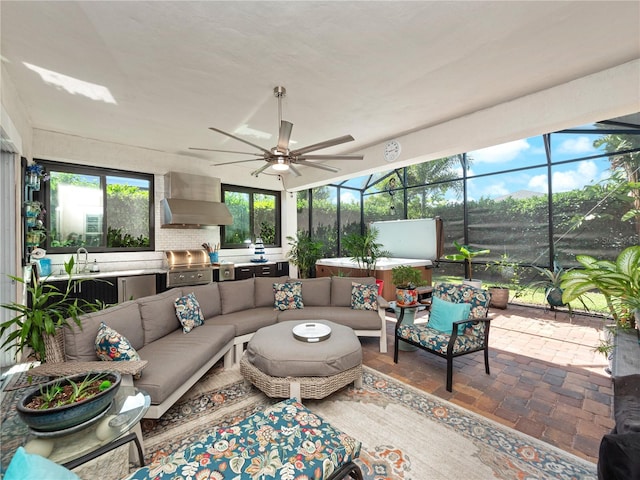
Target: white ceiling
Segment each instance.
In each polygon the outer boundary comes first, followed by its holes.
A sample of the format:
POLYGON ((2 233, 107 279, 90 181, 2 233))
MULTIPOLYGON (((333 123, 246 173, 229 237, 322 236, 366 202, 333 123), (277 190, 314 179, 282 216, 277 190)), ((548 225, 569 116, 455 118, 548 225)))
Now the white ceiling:
MULTIPOLYGON (((234 133, 241 125, 274 135, 271 139, 246 138, 267 148, 274 146, 277 133, 277 104, 272 92, 276 84, 287 87, 283 118, 294 123, 292 138, 298 147, 351 133, 357 141, 316 153, 347 153, 450 120, 640 58, 640 2, 486 1, 420 2, 307 1, 289 2, 103 2, 1 1, 1 59, 35 128, 188 156, 195 162, 215 163, 245 158, 226 154, 200 154, 188 150, 188 146, 250 151, 249 147, 207 129, 210 125, 234 133), (107 88, 116 103, 107 103, 48 84, 22 62, 107 88)), ((236 167, 242 176, 261 165, 258 161, 236 167)))

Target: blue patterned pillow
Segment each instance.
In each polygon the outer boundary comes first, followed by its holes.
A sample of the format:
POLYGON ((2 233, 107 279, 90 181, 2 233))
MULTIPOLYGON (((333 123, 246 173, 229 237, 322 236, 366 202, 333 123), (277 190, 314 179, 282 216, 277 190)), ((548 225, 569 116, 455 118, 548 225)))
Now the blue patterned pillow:
POLYGON ((300 309, 304 308, 302 296, 302 282, 291 282, 289 283, 273 283, 275 301, 274 304, 274 309, 282 311, 292 309, 300 309))
POLYGON ((183 333, 188 333, 195 328, 204 324, 204 317, 200 306, 193 292, 176 299, 174 303, 177 318, 178 318, 183 328, 183 333))
POLYGON ((140 360, 140 356, 128 340, 128 339, 107 325, 102 321, 95 340, 96 353, 100 360, 107 361, 119 361, 140 360))
POLYGON ((378 294, 378 288, 377 284, 363 284, 352 282, 351 308, 357 310, 377 310, 378 308, 377 300, 378 294))
MULTIPOLYGON (((428 323, 428 327, 450 334, 452 333, 453 327, 453 322, 469 318, 471 307, 470 303, 454 303, 443 300, 437 297, 433 297, 431 309, 428 323)), ((458 326, 458 334, 462 335, 467 324, 462 324, 458 326)))

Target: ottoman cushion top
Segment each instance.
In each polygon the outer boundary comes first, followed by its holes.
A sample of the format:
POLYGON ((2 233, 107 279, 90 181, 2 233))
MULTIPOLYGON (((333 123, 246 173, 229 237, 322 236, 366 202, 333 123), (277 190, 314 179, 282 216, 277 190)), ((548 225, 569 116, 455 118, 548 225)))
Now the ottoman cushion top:
POLYGON ((338 374, 362 364, 362 351, 360 343, 352 329, 326 320, 318 320, 317 323, 323 323, 331 327, 331 336, 326 340, 314 343, 308 343, 295 339, 292 332, 293 327, 309 321, 287 321, 259 329, 253 336, 248 344, 246 352, 248 361, 265 374, 276 377, 330 376, 338 374))

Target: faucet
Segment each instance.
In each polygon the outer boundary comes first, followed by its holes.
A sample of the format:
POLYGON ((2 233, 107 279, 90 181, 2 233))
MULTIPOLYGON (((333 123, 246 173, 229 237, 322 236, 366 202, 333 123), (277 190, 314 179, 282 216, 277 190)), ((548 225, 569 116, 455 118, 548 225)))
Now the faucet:
POLYGON ((81 247, 77 249, 76 256, 76 273, 83 273, 87 271, 88 265, 88 252, 85 247, 81 247), (78 268, 80 267, 80 254, 84 252, 84 260, 82 269, 78 268))

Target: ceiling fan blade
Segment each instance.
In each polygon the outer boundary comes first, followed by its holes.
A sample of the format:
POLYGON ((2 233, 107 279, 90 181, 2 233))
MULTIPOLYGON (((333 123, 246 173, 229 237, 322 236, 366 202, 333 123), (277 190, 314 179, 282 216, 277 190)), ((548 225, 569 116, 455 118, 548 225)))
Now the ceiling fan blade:
POLYGON ((270 151, 260 146, 243 139, 234 135, 221 130, 214 127, 209 127, 210 130, 215 131, 222 134, 241 142, 251 146, 258 149, 263 152, 268 154, 272 153, 270 151))
POLYGON ((339 169, 325 165, 320 164, 316 164, 304 161, 305 160, 299 160, 296 162, 298 165, 302 165, 316 168, 321 169, 335 173, 339 172, 339 169))
POLYGON ((229 150, 209 149, 207 148, 189 147, 189 150, 207 151, 212 152, 230 153, 235 154, 255 155, 261 157, 263 156, 263 154, 250 152, 230 151, 229 150))
POLYGON ((303 160, 363 160, 365 156, 361 155, 303 155, 298 159, 303 160))
POLYGON ((265 165, 264 165, 258 169, 252 172, 251 173, 252 176, 256 176, 256 177, 270 166, 270 164, 269 163, 265 163, 265 165))
POLYGON ((277 150, 281 152, 287 152, 289 147, 289 143, 293 125, 292 123, 284 120, 281 121, 277 146, 277 150))
POLYGON ((297 149, 289 153, 293 156, 298 155, 310 152, 349 142, 355 139, 350 135, 346 135, 341 137, 336 138, 322 142, 298 149, 297 149))
POLYGON ((217 166, 233 164, 258 161, 265 160, 262 158, 256 158, 254 159, 247 159, 221 163, 211 164, 211 166, 217 166))
POLYGON ((290 163, 289 168, 294 175, 298 177, 302 176, 301 175, 300 171, 291 164, 290 163))

